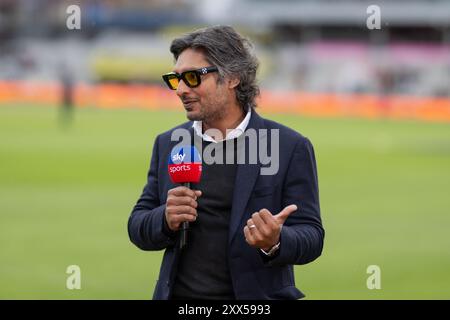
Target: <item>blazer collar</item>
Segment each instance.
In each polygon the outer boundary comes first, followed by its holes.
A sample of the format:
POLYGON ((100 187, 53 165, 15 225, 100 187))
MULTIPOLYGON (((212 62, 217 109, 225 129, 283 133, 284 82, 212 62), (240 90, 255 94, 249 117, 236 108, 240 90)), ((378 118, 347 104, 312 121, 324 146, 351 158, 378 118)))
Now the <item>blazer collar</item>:
MULTIPOLYGON (((236 175, 232 206, 230 223, 229 234, 229 244, 233 239, 240 224, 240 223, 245 212, 246 207, 257 179, 260 172, 260 164, 257 160, 257 164, 238 164, 236 175)), ((263 119, 253 110, 251 118, 247 128, 256 130, 265 128, 263 119)), ((249 150, 247 140, 245 150, 249 150)), ((258 132, 256 136, 260 136, 258 132)))

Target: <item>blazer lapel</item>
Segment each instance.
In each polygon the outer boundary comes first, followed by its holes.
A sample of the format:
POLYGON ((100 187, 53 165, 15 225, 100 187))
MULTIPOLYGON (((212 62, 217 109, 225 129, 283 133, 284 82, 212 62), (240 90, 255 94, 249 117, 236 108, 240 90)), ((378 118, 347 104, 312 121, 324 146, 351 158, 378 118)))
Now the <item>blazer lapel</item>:
MULTIPOLYGON (((238 164, 235 182, 231 214, 229 233, 229 243, 231 243, 242 220, 250 196, 260 172, 260 164, 258 160, 256 164, 238 164)), ((262 128, 263 120, 253 109, 252 114, 247 129, 251 128, 257 130, 262 128)), ((246 154, 249 149, 248 144, 246 141, 246 154)), ((258 132, 256 136, 259 136, 258 132)))

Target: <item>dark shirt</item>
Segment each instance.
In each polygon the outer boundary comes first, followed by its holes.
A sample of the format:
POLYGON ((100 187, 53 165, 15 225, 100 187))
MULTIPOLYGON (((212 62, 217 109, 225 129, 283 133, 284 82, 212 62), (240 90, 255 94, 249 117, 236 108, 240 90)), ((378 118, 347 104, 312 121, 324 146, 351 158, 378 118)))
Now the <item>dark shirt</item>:
MULTIPOLYGON (((224 164, 206 164, 204 158, 201 181, 197 184, 192 184, 191 189, 202 190, 202 196, 198 198, 198 205, 197 210, 198 216, 196 221, 190 224, 188 234, 187 245, 183 248, 178 266, 176 279, 174 285, 172 299, 234 299, 234 295, 228 260, 228 238, 230 217, 237 166, 236 161, 232 164, 225 164, 225 141, 215 145, 219 150, 223 149, 224 164)), ((212 143, 203 142, 203 151, 212 143)))

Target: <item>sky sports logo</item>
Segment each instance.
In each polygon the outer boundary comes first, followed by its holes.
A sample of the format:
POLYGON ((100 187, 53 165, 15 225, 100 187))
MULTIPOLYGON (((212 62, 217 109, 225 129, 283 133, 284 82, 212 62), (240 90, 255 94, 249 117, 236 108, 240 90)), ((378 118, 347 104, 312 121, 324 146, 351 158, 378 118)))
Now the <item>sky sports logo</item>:
POLYGON ((201 163, 202 161, 199 153, 195 147, 191 145, 184 145, 182 146, 177 146, 173 148, 170 154, 169 163, 169 165, 187 164, 194 163, 201 163))
POLYGON ((183 153, 183 149, 181 149, 180 152, 172 156, 172 162, 175 163, 182 163, 185 157, 185 154, 183 153))
POLYGON ((184 183, 189 182, 198 183, 200 180, 202 169, 202 160, 200 154, 196 148, 192 145, 185 145, 183 146, 177 146, 173 148, 169 156, 168 163, 168 169, 169 175, 174 183, 184 183))
POLYGON ((183 164, 183 165, 178 164, 178 165, 169 166, 169 169, 170 173, 183 172, 190 171, 192 166, 183 164))

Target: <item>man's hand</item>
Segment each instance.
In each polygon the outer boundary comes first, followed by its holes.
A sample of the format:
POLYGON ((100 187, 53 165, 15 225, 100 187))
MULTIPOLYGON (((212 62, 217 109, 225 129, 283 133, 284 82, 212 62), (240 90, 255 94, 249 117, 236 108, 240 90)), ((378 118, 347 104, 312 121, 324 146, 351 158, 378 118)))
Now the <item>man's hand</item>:
POLYGON ((197 216, 197 209, 198 204, 196 200, 201 194, 201 190, 192 190, 186 187, 180 186, 169 190, 166 203, 165 216, 168 226, 172 231, 177 231, 179 228, 181 223, 186 221, 191 222, 195 221, 197 216))
POLYGON ((272 215, 267 209, 262 209, 258 212, 255 212, 247 222, 247 224, 244 228, 244 233, 247 243, 252 246, 267 251, 280 241, 281 228, 289 215, 297 210, 297 205, 289 205, 276 215, 272 215))

